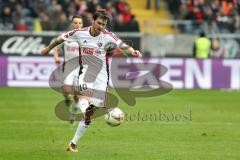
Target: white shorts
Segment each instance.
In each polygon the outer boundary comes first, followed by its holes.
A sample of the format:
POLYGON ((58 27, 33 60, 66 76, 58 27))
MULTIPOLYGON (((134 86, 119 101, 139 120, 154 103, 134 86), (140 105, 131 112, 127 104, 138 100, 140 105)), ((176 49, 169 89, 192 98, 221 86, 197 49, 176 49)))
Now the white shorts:
POLYGON ((94 81, 95 82, 89 82, 84 79, 84 78, 86 75, 86 69, 84 69, 83 68, 82 73, 76 80, 75 78, 74 87, 75 90, 78 94, 89 97, 89 103, 92 104, 97 107, 104 107, 106 102, 107 89, 108 77, 106 74, 101 74, 101 72, 99 73, 94 81))

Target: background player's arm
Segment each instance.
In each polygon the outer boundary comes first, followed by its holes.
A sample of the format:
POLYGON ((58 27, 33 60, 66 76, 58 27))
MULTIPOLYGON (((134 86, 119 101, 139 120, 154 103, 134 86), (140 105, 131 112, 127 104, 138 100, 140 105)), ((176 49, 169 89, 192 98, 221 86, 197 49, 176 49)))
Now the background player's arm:
POLYGON ((54 50, 54 60, 56 64, 62 63, 61 62, 59 58, 59 50, 60 49, 56 48, 54 50))
POLYGON ((54 53, 53 57, 54 55, 54 60, 56 64, 60 64, 61 63, 60 54, 64 53, 64 43, 61 44, 54 48, 54 53))

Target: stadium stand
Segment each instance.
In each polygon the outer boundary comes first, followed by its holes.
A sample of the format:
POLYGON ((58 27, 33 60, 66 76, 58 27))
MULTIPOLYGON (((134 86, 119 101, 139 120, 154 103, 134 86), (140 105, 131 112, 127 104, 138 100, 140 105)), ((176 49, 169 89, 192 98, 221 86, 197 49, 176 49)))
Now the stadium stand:
POLYGON ((132 7, 132 11, 136 16, 140 26, 141 31, 145 33, 160 34, 171 34, 176 33, 176 30, 170 25, 172 24, 164 24, 164 26, 161 22, 161 20, 166 20, 168 21, 172 19, 171 14, 170 15, 167 7, 164 1, 159 1, 158 7, 156 7, 154 6, 156 2, 154 3, 149 3, 149 4, 146 2, 153 2, 153 0, 138 0, 140 1, 134 0, 128 0, 129 4, 135 7, 132 7))
POLYGON ((84 21, 84 25, 87 26, 91 23, 92 17, 92 13, 101 8, 105 8, 111 16, 110 22, 108 25, 108 29, 112 31, 128 31, 130 32, 139 31, 138 23, 135 18, 135 17, 131 12, 129 4, 124 0, 33 0, 0 0, 0 30, 6 30, 29 31, 33 31, 37 32, 46 31, 61 31, 69 29, 68 27, 69 21, 73 15, 78 14, 82 16, 84 21))
POLYGON ((173 16, 173 19, 179 22, 178 27, 182 32, 189 33, 199 33, 204 30, 210 33, 234 33, 239 32, 240 22, 240 0, 167 0, 168 7, 173 16))
POLYGON ((59 31, 68 30, 69 21, 74 14, 79 14, 83 16, 85 26, 91 25, 92 13, 101 8, 105 8, 111 16, 111 20, 107 27, 110 31, 123 32, 136 32, 140 31, 146 33, 163 34, 173 34, 179 31, 185 33, 195 33, 197 34, 204 30, 208 33, 240 33, 240 0, 164 0, 111 0, 33 0, 0 0, 0 30, 32 31, 36 32, 47 31, 59 31), (158 3, 155 8, 153 1, 158 3))

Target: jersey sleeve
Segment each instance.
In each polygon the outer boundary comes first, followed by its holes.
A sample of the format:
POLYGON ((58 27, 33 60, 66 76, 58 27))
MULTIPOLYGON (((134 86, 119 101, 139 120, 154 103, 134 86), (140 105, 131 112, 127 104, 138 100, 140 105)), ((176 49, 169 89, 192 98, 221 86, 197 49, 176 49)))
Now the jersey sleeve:
POLYGON ((119 48, 123 43, 121 39, 116 36, 116 35, 111 32, 108 32, 107 37, 109 38, 107 38, 109 42, 115 44, 117 48, 118 47, 119 48))
POLYGON ((77 40, 81 37, 80 36, 79 32, 76 32, 80 30, 76 29, 73 29, 75 30, 72 30, 68 32, 62 34, 61 36, 65 41, 74 42, 79 41, 77 40))

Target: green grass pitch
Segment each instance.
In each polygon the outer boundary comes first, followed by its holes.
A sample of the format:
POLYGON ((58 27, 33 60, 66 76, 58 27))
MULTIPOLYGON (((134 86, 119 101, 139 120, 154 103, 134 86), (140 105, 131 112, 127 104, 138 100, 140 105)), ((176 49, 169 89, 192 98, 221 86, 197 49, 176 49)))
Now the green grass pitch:
POLYGON ((74 134, 77 125, 71 126, 66 122, 59 120, 55 115, 54 110, 55 104, 63 99, 61 95, 50 89, 16 88, 0 88, 0 159, 3 160, 48 160, 71 160, 75 159, 84 160, 186 160, 240 160, 240 91, 200 90, 174 90, 165 95, 153 98, 137 99, 137 105, 134 107, 129 107, 121 100, 119 106, 123 111, 127 113, 127 118, 123 124, 117 127, 111 127, 107 125, 102 116, 95 120, 84 136, 80 140, 78 147, 81 152, 75 153, 70 153, 64 150, 74 134), (164 114, 170 118, 164 118, 164 114))

